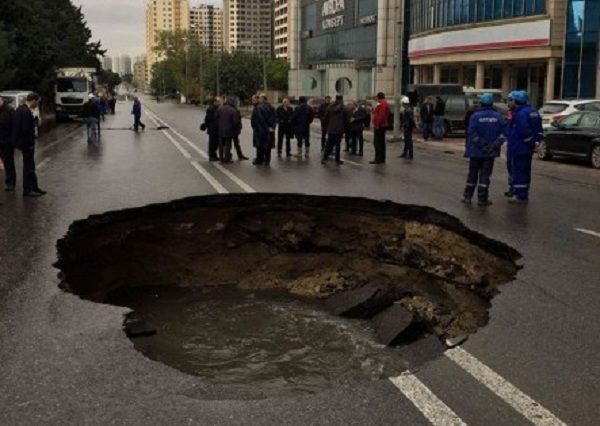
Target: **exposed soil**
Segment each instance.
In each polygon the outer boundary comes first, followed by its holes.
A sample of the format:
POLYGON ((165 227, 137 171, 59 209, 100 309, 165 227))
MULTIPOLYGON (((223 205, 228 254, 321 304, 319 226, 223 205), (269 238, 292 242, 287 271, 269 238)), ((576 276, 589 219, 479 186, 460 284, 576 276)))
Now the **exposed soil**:
POLYGON ((370 285, 387 295, 376 307, 359 315, 371 316, 397 302, 413 313, 416 323, 443 339, 470 334, 487 323, 490 303, 499 286, 513 280, 517 271, 518 253, 505 245, 468 229, 453 217, 430 208, 353 198, 268 194, 195 197, 163 204, 102 214, 73 224, 65 238, 59 241, 57 267, 61 270, 62 286, 86 299, 108 303, 108 294, 117 289, 142 286, 234 286, 249 290, 283 290, 291 294, 322 299, 370 285))

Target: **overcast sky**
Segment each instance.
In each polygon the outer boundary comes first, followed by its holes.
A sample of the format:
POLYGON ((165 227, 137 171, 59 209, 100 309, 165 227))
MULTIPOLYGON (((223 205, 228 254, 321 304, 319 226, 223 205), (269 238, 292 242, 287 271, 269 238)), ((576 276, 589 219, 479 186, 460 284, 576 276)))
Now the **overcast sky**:
MULTIPOLYGON (((127 54, 134 56, 145 53, 145 6, 149 0, 72 0, 73 4, 82 6, 88 25, 93 33, 93 41, 100 40, 104 49, 108 49, 107 56, 117 56, 121 54, 127 54)), ((189 3, 196 4, 200 3, 220 5, 222 0, 205 0, 201 1, 193 0, 189 3)))

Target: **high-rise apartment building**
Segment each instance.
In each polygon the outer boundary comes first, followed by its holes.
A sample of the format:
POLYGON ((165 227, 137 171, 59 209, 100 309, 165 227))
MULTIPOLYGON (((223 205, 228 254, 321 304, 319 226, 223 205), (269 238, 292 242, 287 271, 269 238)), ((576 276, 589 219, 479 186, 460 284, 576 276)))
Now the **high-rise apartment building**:
POLYGON ((106 56, 102 58, 102 69, 106 71, 112 71, 113 69, 113 61, 112 57, 108 56, 106 56))
POLYGON ((154 50, 157 44, 160 31, 167 31, 188 30, 190 19, 189 4, 187 0, 150 0, 147 5, 146 10, 146 53, 147 67, 150 72, 152 65, 160 59, 154 50))
POLYGON ((291 16, 293 4, 297 7, 297 2, 292 2, 292 0, 274 0, 273 5, 273 24, 274 28, 273 33, 273 42, 274 54, 276 58, 289 59, 290 57, 290 47, 292 35, 292 25, 291 16))
POLYGON ((134 65, 133 70, 133 81, 135 85, 136 85, 138 89, 144 89, 146 82, 148 79, 146 62, 145 58, 138 57, 134 65))
POLYGON ((114 71, 116 72, 120 75, 123 76, 128 74, 132 74, 132 61, 130 56, 124 54, 119 57, 119 61, 118 68, 114 71))
POLYGON ((190 9, 190 31, 197 36, 201 44, 207 48, 212 53, 223 52, 223 10, 212 5, 201 4, 190 9))
POLYGON ((267 56, 272 55, 272 19, 273 7, 272 0, 224 0, 223 5, 223 30, 224 46, 225 50, 230 51, 238 50, 252 52, 267 56))

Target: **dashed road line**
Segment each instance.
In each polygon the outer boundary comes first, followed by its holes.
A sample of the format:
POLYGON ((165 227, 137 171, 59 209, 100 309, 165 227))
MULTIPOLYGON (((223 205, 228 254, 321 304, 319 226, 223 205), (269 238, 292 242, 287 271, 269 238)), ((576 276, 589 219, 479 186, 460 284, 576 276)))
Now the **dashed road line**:
POLYGON ((582 228, 575 228, 575 231, 600 238, 600 232, 598 232, 582 228))
POLYGON ((539 426, 546 426, 567 425, 540 404, 525 394, 497 373, 460 347, 445 351, 445 355, 478 381, 484 385, 532 423, 539 426))
POLYGON ((389 379, 412 403, 425 417, 433 426, 461 426, 466 424, 456 413, 443 402, 422 382, 410 372, 406 372, 398 376, 389 379))

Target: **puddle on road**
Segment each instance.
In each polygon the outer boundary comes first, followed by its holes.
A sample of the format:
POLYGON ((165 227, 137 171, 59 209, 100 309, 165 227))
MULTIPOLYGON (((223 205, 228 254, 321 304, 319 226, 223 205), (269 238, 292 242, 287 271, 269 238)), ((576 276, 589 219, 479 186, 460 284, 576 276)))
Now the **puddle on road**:
POLYGON ((398 374, 406 368, 408 360, 413 367, 443 353, 443 342, 460 340, 487 324, 492 300, 500 286, 513 280, 519 267, 514 263, 520 256, 514 249, 470 230, 453 217, 430 208, 355 198, 310 196, 289 194, 233 194, 190 198, 162 204, 101 214, 73 224, 64 238, 58 242, 58 263, 62 287, 90 301, 129 306, 135 311, 125 319, 124 329, 139 350, 150 358, 199 377, 206 382, 244 390, 257 397, 320 390, 398 374))
POLYGON ((113 293, 110 298, 113 303, 130 307, 135 311, 126 320, 132 330, 152 335, 133 339, 135 348, 153 360, 172 366, 186 373, 198 376, 208 383, 223 385, 246 394, 260 394, 265 397, 289 394, 314 393, 334 387, 395 376, 406 370, 408 366, 397 349, 376 342, 375 331, 365 321, 340 317, 327 313, 319 301, 293 298, 282 294, 265 294, 226 288, 202 289, 198 288, 143 287, 113 293))

